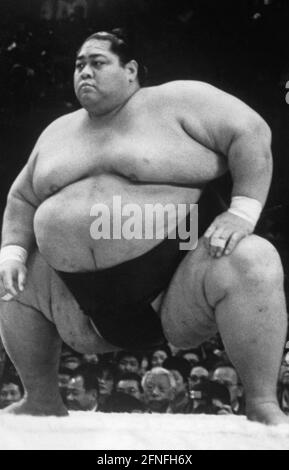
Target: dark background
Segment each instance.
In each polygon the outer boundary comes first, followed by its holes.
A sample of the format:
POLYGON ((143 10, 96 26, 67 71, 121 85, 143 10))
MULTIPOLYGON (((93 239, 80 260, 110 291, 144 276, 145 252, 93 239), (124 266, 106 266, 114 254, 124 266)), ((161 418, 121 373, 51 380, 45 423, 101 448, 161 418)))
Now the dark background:
MULTIPOLYGON (((78 107, 73 94, 72 81, 74 57, 76 49, 87 36, 97 30, 106 30, 115 27, 125 27, 134 41, 136 52, 149 69, 148 85, 153 85, 176 79, 190 79, 206 81, 237 96, 255 109, 267 120, 273 132, 274 176, 269 198, 258 230, 276 245, 282 257, 287 277, 289 262, 288 246, 289 156, 289 105, 285 104, 286 83, 289 78, 289 0, 86 0, 87 10, 76 8, 73 14, 60 16, 58 11, 60 0, 50 0, 50 12, 45 14, 45 2, 40 0, 0 0, 0 136, 1 140, 0 177, 1 190, 0 199, 0 211, 3 212, 8 189, 29 155, 39 134, 53 119, 78 107)), ((216 185, 229 197, 230 183, 228 176, 216 185)), ((69 5, 75 0, 66 0, 69 5)))

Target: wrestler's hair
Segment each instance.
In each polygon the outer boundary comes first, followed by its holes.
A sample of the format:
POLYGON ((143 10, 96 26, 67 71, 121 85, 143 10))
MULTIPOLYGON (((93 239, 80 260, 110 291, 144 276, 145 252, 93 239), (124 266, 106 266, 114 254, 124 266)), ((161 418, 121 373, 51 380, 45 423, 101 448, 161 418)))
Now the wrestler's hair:
POLYGON ((152 375, 164 375, 168 378, 171 388, 175 390, 177 385, 176 382, 176 381, 172 373, 168 370, 162 367, 155 367, 150 370, 146 372, 142 379, 142 386, 145 391, 146 382, 147 378, 152 375))
POLYGON ((83 380, 84 387, 86 391, 96 390, 98 395, 99 393, 99 389, 98 380, 96 372, 96 365, 94 364, 84 364, 72 371, 71 378, 75 378, 80 376, 84 379, 83 380))
POLYGON ((93 39, 109 41, 110 43, 110 50, 119 57, 120 62, 122 66, 123 66, 132 60, 136 61, 138 65, 138 71, 137 78, 141 86, 143 86, 147 77, 147 68, 143 65, 141 60, 135 50, 132 42, 125 33, 123 29, 118 28, 110 31, 101 31, 94 33, 85 39, 81 46, 77 51, 77 55, 85 43, 93 39))

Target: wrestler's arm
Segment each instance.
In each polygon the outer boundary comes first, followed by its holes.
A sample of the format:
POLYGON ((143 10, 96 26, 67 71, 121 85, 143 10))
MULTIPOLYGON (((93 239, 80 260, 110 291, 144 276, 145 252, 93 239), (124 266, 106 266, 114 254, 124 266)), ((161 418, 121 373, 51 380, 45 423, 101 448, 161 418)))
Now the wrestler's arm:
MULTIPOLYGON (((7 198, 7 204, 4 213, 2 229, 1 253, 4 253, 3 248, 10 246, 20 247, 29 253, 34 243, 33 219, 36 210, 40 203, 34 192, 32 182, 33 170, 37 154, 37 148, 35 148, 27 163, 12 185, 7 198)), ((24 263, 14 258, 10 259, 4 255, 0 263, 0 295, 6 294, 17 295, 17 289, 23 290, 26 277, 26 268, 24 263)))
POLYGON ((28 162, 17 177, 10 189, 7 199, 7 204, 4 212, 2 232, 2 240, 1 247, 9 245, 19 245, 24 248, 29 252, 34 241, 33 220, 35 212, 40 202, 37 198, 33 190, 32 181, 31 166, 28 162))
MULTIPOLYGON (((236 98, 205 83, 187 81, 189 82, 177 82, 177 92, 179 102, 182 106, 179 116, 180 121, 185 131, 194 138, 207 147, 227 157, 228 164, 233 180, 232 197, 238 196, 250 198, 249 203, 252 201, 260 204, 261 209, 264 205, 269 191, 272 175, 271 132, 269 127, 259 115, 244 103, 236 98)), ((247 220, 229 212, 225 212, 216 218, 206 232, 205 237, 212 256, 218 256, 230 253, 241 239, 254 231, 254 225, 247 220), (217 239, 226 240, 227 245, 224 247, 214 248, 214 243, 217 239)))

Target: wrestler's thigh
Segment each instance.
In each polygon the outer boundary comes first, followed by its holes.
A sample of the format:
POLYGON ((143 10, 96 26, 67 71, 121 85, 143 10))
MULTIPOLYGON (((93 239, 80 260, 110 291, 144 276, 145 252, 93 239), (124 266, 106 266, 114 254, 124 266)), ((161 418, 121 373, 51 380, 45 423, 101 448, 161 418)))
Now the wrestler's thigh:
POLYGON ((113 351, 118 349, 105 341, 94 328, 88 316, 83 313, 75 299, 64 283, 55 271, 36 250, 30 257, 27 268, 27 280, 24 291, 19 296, 17 300, 19 303, 31 307, 47 318, 50 322, 54 323, 60 336, 64 342, 77 351, 84 353, 103 353, 113 351))
POLYGON ((176 347, 185 349, 199 346, 203 342, 216 334, 217 328, 213 311, 206 299, 204 285, 206 274, 213 260, 209 255, 204 245, 203 239, 199 239, 197 248, 193 251, 188 252, 182 262, 178 267, 163 298, 160 313, 164 333, 168 341, 176 347))

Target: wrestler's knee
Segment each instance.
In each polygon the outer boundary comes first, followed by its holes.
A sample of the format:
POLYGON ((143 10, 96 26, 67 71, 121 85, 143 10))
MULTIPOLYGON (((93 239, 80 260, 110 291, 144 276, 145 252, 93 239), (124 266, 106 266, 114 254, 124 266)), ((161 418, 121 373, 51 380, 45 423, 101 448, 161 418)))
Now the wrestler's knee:
POLYGON ((208 272, 206 279, 206 288, 209 298, 211 292, 211 304, 219 300, 224 294, 230 290, 234 290, 238 291, 242 285, 246 285, 252 288, 262 287, 264 290, 277 285, 283 286, 283 270, 279 254, 272 244, 266 240, 256 235, 252 235, 242 239, 230 255, 212 261, 211 269, 208 272))
POLYGON ((251 235, 240 241, 240 242, 232 253, 228 258, 232 270, 243 278, 248 279, 252 279, 264 282, 269 281, 271 282, 283 280, 283 270, 280 258, 278 253, 274 246, 270 242, 265 239, 255 235, 251 235))

